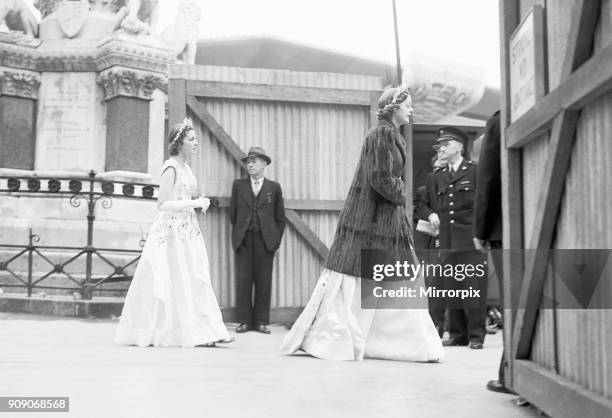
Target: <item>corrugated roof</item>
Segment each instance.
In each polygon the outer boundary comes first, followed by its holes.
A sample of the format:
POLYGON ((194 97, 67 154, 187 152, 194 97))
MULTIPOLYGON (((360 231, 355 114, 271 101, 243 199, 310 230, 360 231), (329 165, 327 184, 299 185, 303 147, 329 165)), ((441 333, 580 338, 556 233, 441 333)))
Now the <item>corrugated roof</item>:
MULTIPOLYGON (((268 69, 285 69, 295 71, 324 72, 335 73, 373 75, 382 77, 384 85, 393 83, 395 79, 395 69, 394 65, 341 52, 281 39, 270 36, 263 37, 243 37, 200 40, 197 47, 196 64, 203 65, 225 66, 268 69)), ((485 87, 485 91, 480 101, 471 108, 461 114, 462 117, 479 120, 485 120, 499 108, 501 98, 499 89, 485 87)))

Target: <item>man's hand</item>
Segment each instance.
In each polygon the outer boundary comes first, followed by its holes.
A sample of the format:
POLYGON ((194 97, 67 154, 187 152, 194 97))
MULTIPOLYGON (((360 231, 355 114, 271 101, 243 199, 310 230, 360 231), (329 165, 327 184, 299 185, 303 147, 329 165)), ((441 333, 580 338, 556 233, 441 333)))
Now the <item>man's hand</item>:
POLYGON ((486 253, 487 251, 488 244, 486 240, 482 240, 478 238, 474 237, 473 236, 473 240, 475 248, 475 249, 479 250, 482 253, 486 253))
POLYGON ((434 229, 439 230, 440 222, 438 215, 435 213, 433 213, 429 215, 428 219, 434 229))

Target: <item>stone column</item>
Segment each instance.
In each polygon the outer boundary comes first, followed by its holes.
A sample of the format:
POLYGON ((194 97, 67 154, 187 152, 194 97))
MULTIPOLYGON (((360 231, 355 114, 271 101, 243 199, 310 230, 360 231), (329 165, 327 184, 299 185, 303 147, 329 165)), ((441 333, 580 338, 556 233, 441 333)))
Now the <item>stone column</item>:
POLYGON ((4 67, 0 67, 0 150, 0 167, 23 169, 33 169, 35 157, 35 127, 36 105, 41 78, 39 73, 27 70, 4 67))
POLYGON ((164 83, 163 77, 159 74, 122 67, 113 67, 100 73, 98 83, 103 86, 107 105, 106 154, 105 171, 111 171, 120 170, 147 173, 149 156, 148 151, 149 144, 150 114, 150 103, 153 99, 153 92, 164 83))

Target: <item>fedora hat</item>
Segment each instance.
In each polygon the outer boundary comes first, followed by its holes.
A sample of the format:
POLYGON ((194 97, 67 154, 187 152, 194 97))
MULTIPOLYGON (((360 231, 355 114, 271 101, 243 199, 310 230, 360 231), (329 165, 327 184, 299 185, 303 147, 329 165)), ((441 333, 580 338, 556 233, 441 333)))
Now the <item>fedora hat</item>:
POLYGON ((263 159, 267 164, 271 164, 271 159, 266 153, 264 149, 260 147, 251 147, 248 151, 247 156, 243 157, 241 160, 243 163, 247 163, 246 162, 249 157, 259 157, 263 159))

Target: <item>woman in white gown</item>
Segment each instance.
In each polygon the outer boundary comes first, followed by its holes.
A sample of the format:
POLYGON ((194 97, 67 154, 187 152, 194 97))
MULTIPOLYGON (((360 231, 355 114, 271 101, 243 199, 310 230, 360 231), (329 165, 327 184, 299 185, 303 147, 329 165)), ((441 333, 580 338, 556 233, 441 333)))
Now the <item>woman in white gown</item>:
POLYGON ((194 199, 197 187, 196 180, 187 161, 197 150, 197 142, 190 120, 186 119, 183 123, 175 125, 169 133, 169 148, 171 157, 163 164, 158 199, 159 212, 153 223, 125 300, 121 318, 115 334, 114 343, 122 345, 177 347, 213 346, 218 342, 232 342, 223 321, 220 310, 211 284, 208 259, 203 237, 198 225, 194 208, 201 207, 204 212, 210 205, 209 199, 200 197, 194 199))
MULTIPOLYGON (((444 355, 441 341, 431 319, 426 305, 419 309, 361 309, 361 249, 383 250, 397 260, 416 260, 412 243, 412 235, 405 210, 406 192, 405 182, 406 144, 398 129, 402 125, 408 123, 413 112, 409 91, 398 88, 386 88, 378 102, 378 124, 368 132, 350 189, 339 219, 335 237, 323 271, 305 308, 283 341, 281 353, 292 354, 302 351, 319 358, 334 360, 361 360, 365 357, 395 360, 430 362, 441 361, 444 355)), ((424 278, 420 277, 416 284, 422 286, 424 278)))

